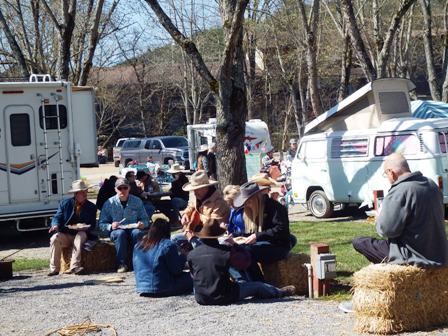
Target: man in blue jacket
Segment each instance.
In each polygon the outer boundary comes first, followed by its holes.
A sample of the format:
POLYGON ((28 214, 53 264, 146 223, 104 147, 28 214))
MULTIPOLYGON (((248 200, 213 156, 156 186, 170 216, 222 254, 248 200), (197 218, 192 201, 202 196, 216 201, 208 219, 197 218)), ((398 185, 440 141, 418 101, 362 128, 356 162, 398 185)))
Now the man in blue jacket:
POLYGON ((115 184, 116 195, 108 199, 103 206, 100 216, 99 225, 101 230, 110 232, 110 238, 115 244, 116 253, 118 268, 117 273, 128 272, 128 239, 131 238, 132 242, 132 248, 141 239, 144 233, 143 230, 149 228, 149 219, 144 207, 141 199, 133 195, 129 195, 130 189, 129 182, 124 178, 118 178, 115 184))
POLYGON ((49 277, 59 274, 60 268, 60 261, 63 248, 73 247, 69 270, 64 273, 82 274, 83 270, 81 263, 81 250, 82 246, 87 239, 87 232, 94 229, 96 224, 96 205, 87 200, 87 191, 90 187, 82 180, 77 180, 72 183, 72 188, 68 191, 75 194, 73 198, 62 200, 52 221, 49 233, 55 233, 50 240, 50 248, 51 252, 49 277))
POLYGON ((438 186, 431 180, 425 177, 418 171, 411 173, 407 161, 401 154, 394 153, 385 158, 383 175, 389 179, 391 187, 382 204, 376 223, 377 233, 387 240, 380 240, 368 237, 361 237, 353 239, 353 245, 356 250, 365 256, 371 262, 378 263, 383 261, 396 264, 407 264, 422 267, 436 267, 448 264, 448 245, 445 230, 443 196, 438 186))

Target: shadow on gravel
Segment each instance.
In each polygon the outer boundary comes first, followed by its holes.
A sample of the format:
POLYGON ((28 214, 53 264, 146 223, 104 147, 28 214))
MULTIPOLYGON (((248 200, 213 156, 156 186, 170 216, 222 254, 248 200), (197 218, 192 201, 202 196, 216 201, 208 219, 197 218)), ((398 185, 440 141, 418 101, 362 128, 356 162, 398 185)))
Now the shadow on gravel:
POLYGON ((82 282, 80 283, 76 282, 74 283, 55 284, 45 285, 41 285, 30 287, 21 287, 23 288, 18 287, 8 288, 4 289, 0 288, 0 294, 14 293, 19 292, 24 292, 41 291, 48 290, 63 289, 83 286, 87 286, 96 285, 92 283, 86 283, 82 282))
POLYGON ((280 302, 286 302, 303 301, 305 297, 287 297, 285 298, 265 299, 248 299, 236 302, 235 305, 241 305, 257 303, 260 304, 268 304, 280 302))

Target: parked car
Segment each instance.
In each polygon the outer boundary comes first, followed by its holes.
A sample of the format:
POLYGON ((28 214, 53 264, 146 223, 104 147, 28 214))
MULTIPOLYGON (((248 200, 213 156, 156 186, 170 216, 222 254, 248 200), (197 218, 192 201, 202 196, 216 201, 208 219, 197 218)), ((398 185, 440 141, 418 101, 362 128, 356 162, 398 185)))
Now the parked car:
POLYGON ((123 145, 126 140, 134 139, 136 138, 127 137, 129 138, 121 138, 117 140, 116 144, 113 148, 113 159, 115 167, 119 167, 120 161, 120 152, 123 145))
POLYGON ((163 164, 168 164, 170 159, 189 168, 188 141, 185 137, 179 136, 162 136, 158 137, 144 138, 126 140, 121 148, 120 161, 125 168, 131 161, 146 162, 149 157, 154 162, 159 162, 163 164))

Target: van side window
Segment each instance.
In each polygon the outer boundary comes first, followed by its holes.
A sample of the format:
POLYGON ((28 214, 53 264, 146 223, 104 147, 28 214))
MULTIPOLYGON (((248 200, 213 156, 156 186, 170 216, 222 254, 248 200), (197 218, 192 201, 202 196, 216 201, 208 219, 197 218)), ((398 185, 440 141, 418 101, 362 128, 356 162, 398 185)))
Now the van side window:
POLYGON ((305 159, 318 159, 325 158, 327 154, 327 141, 307 141, 307 142, 303 144, 306 144, 305 149, 305 159))
POLYGON ((448 141, 448 132, 440 132, 438 133, 440 149, 441 153, 447 153, 448 141))
POLYGON ((21 114, 11 114, 10 117, 11 144, 14 146, 29 146, 31 143, 30 119, 28 114, 23 113, 21 114))
POLYGON ((356 139, 351 139, 333 138, 331 146, 331 158, 354 157, 367 156, 368 152, 368 138, 356 139))
POLYGON ((379 136, 375 138, 375 156, 386 156, 391 154, 395 152, 399 152, 404 155, 408 155, 417 154, 420 149, 420 145, 418 137, 412 134, 408 134, 404 135, 397 135, 379 136))
MULTIPOLYGON (((47 130, 51 130, 58 129, 57 110, 57 105, 45 105, 45 125, 47 130)), ((67 126, 67 111, 65 105, 59 105, 59 111, 60 129, 65 129, 67 126)), ((39 108, 39 121, 41 129, 45 128, 44 127, 43 123, 44 117, 44 112, 41 105, 39 108)))

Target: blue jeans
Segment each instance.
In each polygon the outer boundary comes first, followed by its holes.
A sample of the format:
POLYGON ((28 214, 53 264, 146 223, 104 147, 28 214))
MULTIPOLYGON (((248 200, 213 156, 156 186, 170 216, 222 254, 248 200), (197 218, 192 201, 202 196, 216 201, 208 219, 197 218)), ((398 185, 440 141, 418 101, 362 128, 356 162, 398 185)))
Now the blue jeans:
POLYGON ((281 297, 281 293, 279 289, 273 286, 263 282, 255 281, 250 281, 248 282, 242 282, 238 283, 239 289, 239 300, 242 300, 248 297, 253 297, 258 299, 262 299, 277 298, 281 297))
POLYGON ((130 237, 132 242, 132 246, 134 249, 135 244, 143 237, 144 233, 141 229, 118 229, 111 231, 110 236, 111 240, 115 243, 116 255, 117 264, 120 266, 128 264, 128 242, 130 237))
POLYGON ((179 212, 183 210, 187 207, 188 203, 186 200, 178 197, 173 197, 171 200, 172 207, 178 211, 179 212))
POLYGON ((151 219, 151 218, 154 213, 156 209, 154 205, 151 202, 147 201, 143 201, 143 205, 149 218, 150 221, 151 219))

